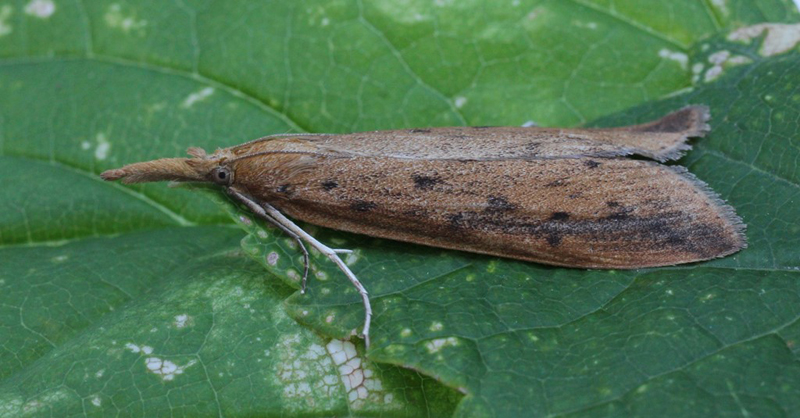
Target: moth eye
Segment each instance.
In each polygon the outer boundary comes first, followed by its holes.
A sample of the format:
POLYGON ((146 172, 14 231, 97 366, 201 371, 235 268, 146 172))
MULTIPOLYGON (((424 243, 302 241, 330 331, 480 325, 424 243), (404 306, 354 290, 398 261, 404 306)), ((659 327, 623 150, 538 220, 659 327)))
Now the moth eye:
POLYGON ((213 180, 217 183, 223 185, 229 185, 231 181, 231 173, 227 167, 219 167, 214 170, 213 176, 213 180))

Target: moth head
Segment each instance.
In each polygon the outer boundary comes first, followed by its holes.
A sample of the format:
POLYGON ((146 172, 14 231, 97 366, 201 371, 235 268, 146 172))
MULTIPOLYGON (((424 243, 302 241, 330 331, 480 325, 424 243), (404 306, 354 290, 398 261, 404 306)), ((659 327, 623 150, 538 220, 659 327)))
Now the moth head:
POLYGON ((166 181, 191 182, 211 182, 228 186, 233 179, 230 170, 224 165, 225 155, 219 151, 209 156, 202 148, 193 147, 186 151, 192 158, 167 158, 130 164, 117 169, 108 170, 100 174, 102 178, 109 181, 120 180, 124 183, 136 183, 166 181))

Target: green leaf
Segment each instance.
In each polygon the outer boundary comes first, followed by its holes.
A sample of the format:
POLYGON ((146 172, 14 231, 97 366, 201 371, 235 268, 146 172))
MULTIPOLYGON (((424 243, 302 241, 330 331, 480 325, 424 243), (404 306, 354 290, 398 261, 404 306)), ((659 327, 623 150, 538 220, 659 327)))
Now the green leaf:
POLYGON ((2 353, 2 374, 5 379, 0 386, 0 412, 9 416, 53 414, 61 416, 94 412, 152 415, 277 415, 312 411, 318 415, 370 414, 387 411, 395 415, 412 416, 443 413, 453 401, 451 393, 442 388, 420 389, 433 382, 412 372, 367 362, 351 343, 324 339, 299 326, 284 313, 281 302, 291 291, 266 280, 262 269, 237 252, 240 231, 225 227, 200 227, 132 233, 120 237, 87 239, 52 248, 12 248, 1 250, 3 259, 11 261, 4 266, 5 281, 0 318, 8 327, 2 353), (209 253, 208 248, 226 251, 217 254, 209 253))
POLYGON ((0 0, 0 191, 0 415, 225 415, 229 416, 330 415, 628 415, 793 414, 798 405, 798 233, 797 210, 798 54, 770 52, 780 39, 792 49, 796 26, 770 27, 769 35, 738 32, 747 41, 730 43, 723 38, 737 29, 763 22, 798 22, 800 15, 789 0, 738 0, 699 2, 692 0, 388 1, 270 2, 191 0, 178 2, 132 1, 0 0), (264 135, 293 131, 336 132, 437 125, 517 125, 532 119, 543 125, 573 125, 641 105, 597 123, 615 125, 647 120, 687 103, 711 104, 713 133, 681 162, 731 202, 747 223, 750 248, 736 256, 685 267, 629 272, 568 270, 421 247, 310 228, 323 242, 356 249, 347 261, 371 292, 376 312, 371 352, 331 338, 349 338, 364 318, 357 296, 338 271, 315 255, 308 294, 294 293, 303 261, 289 239, 238 211, 233 219, 251 233, 245 238, 207 193, 157 185, 131 186, 100 182, 97 173, 133 161, 181 155, 188 146, 225 147, 264 135), (687 89, 689 93, 656 103, 652 101, 687 89), (371 380, 354 389, 360 375, 371 380))

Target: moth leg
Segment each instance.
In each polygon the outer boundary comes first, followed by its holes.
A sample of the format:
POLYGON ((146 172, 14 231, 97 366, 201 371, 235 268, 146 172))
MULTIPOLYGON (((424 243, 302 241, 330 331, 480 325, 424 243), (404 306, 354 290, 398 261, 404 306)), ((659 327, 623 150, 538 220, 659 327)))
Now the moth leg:
POLYGON ((278 222, 271 218, 267 218, 270 222, 277 226, 288 235, 295 239, 303 253, 304 259, 304 270, 303 275, 301 281, 301 294, 304 294, 306 290, 307 280, 308 275, 309 271, 310 261, 309 254, 301 238, 286 228, 278 222))
POLYGON ((279 211, 267 203, 260 203, 232 188, 228 188, 228 193, 244 204, 257 215, 275 224, 292 236, 297 237, 304 240, 327 257, 336 264, 339 269, 343 272, 360 294, 365 310, 365 318, 362 333, 367 349, 370 344, 369 334, 372 312, 371 305, 369 299, 368 292, 349 268, 336 253, 353 252, 349 250, 333 249, 321 243, 287 218, 279 211))
POLYGON ((304 271, 301 282, 301 294, 305 294, 310 263, 309 254, 300 236, 296 234, 278 221, 265 213, 258 203, 246 197, 240 193, 233 191, 229 189, 229 193, 235 197, 257 215, 261 217, 277 227, 296 241, 303 253, 304 259, 304 271))

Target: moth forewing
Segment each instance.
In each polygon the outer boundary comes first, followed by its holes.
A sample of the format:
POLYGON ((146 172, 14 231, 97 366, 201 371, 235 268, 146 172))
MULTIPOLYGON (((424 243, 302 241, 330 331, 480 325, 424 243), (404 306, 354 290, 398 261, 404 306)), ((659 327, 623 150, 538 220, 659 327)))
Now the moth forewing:
POLYGON ((332 259, 359 291, 366 311, 363 333, 368 343, 371 310, 366 290, 338 256, 339 251, 320 243, 284 216, 335 229, 409 242, 570 267, 597 268, 641 268, 686 263, 729 255, 745 247, 744 225, 730 206, 686 170, 649 161, 622 158, 632 153, 662 161, 676 158, 689 147, 685 140, 707 132, 708 108, 691 105, 653 122, 620 128, 586 129, 454 127, 370 132, 345 135, 278 135, 219 150, 210 155, 194 147, 191 159, 166 159, 134 164, 102 173, 104 179, 134 182, 166 180, 215 182, 226 188, 229 194, 294 238, 308 243, 332 259))
MULTIPOLYGON (((418 160, 369 157, 319 159, 317 169, 299 172, 291 177, 278 171, 274 184, 239 173, 238 180, 258 199, 268 201, 287 215, 314 224, 379 237, 459 250, 482 253, 568 267, 605 268, 636 268, 685 263, 726 255, 738 250, 744 243, 740 223, 730 210, 696 180, 672 168, 652 162, 618 158, 600 159, 563 159, 490 161, 418 160)), ((245 173, 257 170, 243 160, 237 171, 245 173)))

